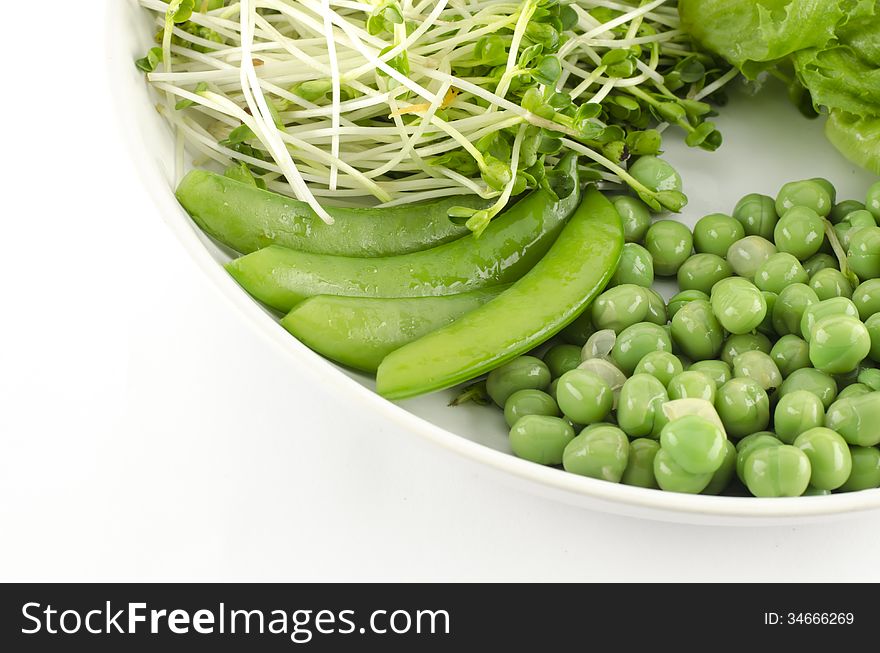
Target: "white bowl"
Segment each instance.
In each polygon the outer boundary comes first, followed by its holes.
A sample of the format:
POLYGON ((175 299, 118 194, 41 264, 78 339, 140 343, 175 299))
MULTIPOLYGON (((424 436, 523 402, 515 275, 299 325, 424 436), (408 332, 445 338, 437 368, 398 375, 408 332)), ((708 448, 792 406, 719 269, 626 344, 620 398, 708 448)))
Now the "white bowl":
MULTIPOLYGON (((880 490, 816 497, 772 499, 696 496, 641 489, 585 478, 518 459, 509 452, 504 421, 499 411, 474 406, 447 408, 451 393, 441 393, 393 405, 372 392, 372 379, 334 366, 294 339, 226 274, 222 266, 229 256, 201 233, 174 199, 172 174, 173 134, 154 109, 155 100, 133 62, 151 46, 151 23, 134 0, 110 1, 107 27, 110 83, 115 90, 120 118, 144 183, 152 192, 159 214, 233 307, 247 316, 257 332, 274 343, 299 371, 306 370, 319 382, 333 385, 344 400, 360 402, 410 432, 497 472, 498 479, 565 502, 614 513, 683 522, 776 524, 780 521, 807 521, 880 508, 880 490)), ((667 156, 683 175, 690 202, 681 219, 691 224, 707 212, 730 211, 738 198, 750 191, 773 195, 786 180, 824 176, 834 181, 842 197, 861 198, 874 178, 846 161, 823 139, 820 121, 806 121, 785 99, 781 92, 767 92, 752 98, 739 91, 717 121, 725 136, 725 145, 715 154, 687 148, 675 135, 667 139, 667 156)))

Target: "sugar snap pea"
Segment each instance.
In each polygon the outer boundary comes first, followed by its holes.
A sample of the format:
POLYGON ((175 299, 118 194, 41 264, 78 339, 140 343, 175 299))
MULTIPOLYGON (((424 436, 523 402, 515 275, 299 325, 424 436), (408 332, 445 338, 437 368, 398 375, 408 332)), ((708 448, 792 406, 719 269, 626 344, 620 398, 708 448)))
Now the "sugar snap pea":
MULTIPOLYGON (((226 269, 251 295, 273 308, 286 312, 305 298, 319 294, 351 296, 406 297, 451 295, 514 281, 531 269, 547 251, 578 204, 580 193, 576 190, 558 202, 545 190, 535 190, 490 224, 480 236, 470 235, 431 249, 398 256, 367 259, 308 253, 273 245, 232 261, 226 269)), ((576 179, 576 157, 568 156, 560 164, 559 168, 576 179)))
POLYGON ((510 286, 504 285, 454 295, 435 297, 396 298, 346 297, 323 295, 312 297, 298 304, 281 321, 282 326, 310 348, 328 358, 351 368, 374 373, 385 356, 409 342, 450 323, 462 315, 488 302, 510 286))
POLYGON ((193 170, 183 178, 176 192, 177 198, 193 219, 204 231, 232 249, 245 254, 273 244, 314 253, 358 257, 383 257, 423 250, 457 239, 470 233, 466 225, 456 225, 447 215, 450 208, 457 206, 479 209, 487 207, 491 202, 475 195, 444 198, 435 201, 384 208, 328 208, 328 212, 337 222, 332 225, 325 224, 307 204, 209 171, 193 170))
POLYGON ((624 239, 620 217, 610 202, 594 187, 586 193, 584 199, 548 253, 521 279, 491 302, 467 314, 451 324, 398 349, 383 360, 378 370, 377 391, 387 398, 400 399, 446 388, 479 375, 526 351, 555 334, 578 316, 606 285, 618 262, 624 239))

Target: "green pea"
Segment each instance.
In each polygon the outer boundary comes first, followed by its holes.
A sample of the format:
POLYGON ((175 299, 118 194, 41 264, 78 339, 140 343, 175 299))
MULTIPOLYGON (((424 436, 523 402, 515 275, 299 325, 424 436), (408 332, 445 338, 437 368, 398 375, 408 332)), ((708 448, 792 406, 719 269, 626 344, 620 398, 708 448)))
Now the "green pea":
POLYGON ((775 206, 777 214, 782 215, 794 207, 804 207, 809 208, 816 212, 819 216, 824 217, 830 213, 833 203, 831 196, 822 183, 817 183, 812 180, 806 180, 786 183, 777 195, 775 206))
POLYGON ((646 488, 659 488, 654 474, 654 459, 661 447, 657 441, 645 438, 639 438, 629 442, 629 454, 626 468, 621 479, 622 484, 646 488))
POLYGON ((666 326, 668 321, 667 309, 666 304, 662 296, 657 292, 651 288, 646 288, 648 295, 648 312, 645 320, 661 326, 666 326))
POLYGON ((626 284, 630 284, 645 287, 649 287, 653 284, 654 278, 653 260, 649 252, 643 247, 635 243, 626 243, 623 247, 619 263, 617 268, 609 283, 610 286, 618 286, 626 284))
POLYGON ((829 196, 831 200, 832 206, 832 210, 837 200, 837 193, 836 189, 832 183, 827 179, 820 177, 816 177, 809 180, 821 186, 825 189, 829 196))
POLYGON ((736 356, 733 360, 733 372, 734 378, 747 378, 756 381, 765 391, 769 392, 779 387, 783 381, 782 376, 774 361, 768 354, 761 351, 748 351, 736 356))
POLYGON ((847 398, 848 397, 854 397, 869 393, 875 390, 861 383, 854 383, 841 390, 838 395, 838 400, 847 398))
POLYGON ((802 432, 824 425, 825 413, 821 400, 814 394, 805 390, 800 390, 787 394, 778 401, 774 414, 774 426, 777 437, 786 444, 792 444, 802 432))
POLYGON ((858 382, 868 387, 873 391, 880 390, 880 369, 872 368, 863 368, 859 370, 857 377, 858 382))
POLYGON ((552 347, 545 353, 543 359, 549 370, 552 378, 557 378, 561 376, 565 373, 578 367, 581 362, 581 348, 575 345, 567 344, 560 344, 552 347))
POLYGON ((711 302, 712 311, 720 324, 729 332, 735 334, 743 334, 753 331, 763 320, 766 314, 767 308, 766 300, 757 287, 746 279, 731 277, 718 282, 712 289, 711 302))
POLYGON ((662 220, 653 224, 648 230, 645 240, 646 247, 653 259, 655 274, 662 276, 672 276, 676 274, 680 266, 690 257, 693 244, 692 235, 686 225, 672 220, 662 220))
POLYGON ((625 328, 618 336, 611 354, 612 361, 627 375, 631 375, 642 358, 647 354, 653 351, 671 351, 672 347, 670 337, 665 328, 648 321, 625 328))
POLYGON ((516 422, 510 431, 509 441, 514 454, 521 458, 545 465, 556 465, 562 462, 563 452, 574 436, 574 432, 571 426, 558 417, 539 415, 525 415, 516 422))
POLYGON ((791 445, 782 445, 777 447, 764 447, 753 452, 746 461, 744 469, 745 484, 751 493, 758 497, 795 497, 803 494, 810 482, 811 468, 809 459, 803 451, 791 445))
POLYGON ((672 319, 681 307, 682 308, 686 303, 698 299, 708 301, 711 299, 707 293, 697 290, 686 290, 678 293, 669 300, 668 307, 669 318, 672 319))
POLYGON ((611 426, 604 426, 584 431, 568 443, 563 454, 562 464, 566 471, 584 476, 614 482, 620 482, 627 466, 629 455, 629 442, 624 432, 618 428, 611 426))
POLYGON ((781 216, 774 230, 774 242, 779 252, 788 253, 800 260, 804 261, 818 252, 824 239, 824 224, 822 218, 812 209, 805 207, 794 207, 781 216))
POLYGON ((845 276, 839 270, 833 269, 825 269, 816 273, 810 280, 809 285, 816 293, 820 300, 830 299, 837 297, 851 298, 853 291, 852 286, 845 276))
POLYGON ((679 374, 671 380, 667 387, 667 392, 670 400, 693 398, 706 400, 710 402, 714 402, 717 388, 714 380, 702 372, 690 370, 679 374))
POLYGON ((868 331, 871 344, 870 346, 869 357, 875 362, 880 362, 880 313, 875 313, 864 322, 865 327, 868 331))
POLYGON ((829 375, 814 368, 804 368, 792 372, 783 382, 779 389, 778 395, 779 399, 791 392, 798 390, 806 390, 818 396, 827 410, 835 400, 838 391, 836 381, 829 375))
POLYGON ((811 278, 818 272, 825 269, 829 269, 838 270, 838 263, 836 259, 828 253, 820 252, 807 259, 803 264, 804 269, 811 278))
POLYGON ((668 401, 668 395, 666 389, 658 379, 648 374, 634 374, 624 383, 619 396, 617 411, 617 420, 620 427, 631 437, 658 436, 660 429, 660 422, 659 418, 662 413, 663 404, 668 401))
POLYGON ((654 459, 654 475, 659 486, 662 490, 681 493, 698 494, 708 486, 712 479, 714 473, 692 474, 686 471, 674 461, 668 452, 661 447, 654 459))
POLYGON ((880 180, 870 186, 866 196, 865 207, 873 216, 878 223, 880 223, 880 180))
POLYGON ((856 211, 851 213, 841 222, 833 227, 841 244, 846 248, 850 246, 852 238, 858 233, 866 228, 872 228, 876 226, 873 216, 867 211, 856 211))
POLYGON ((801 318, 800 331, 805 340, 808 342, 812 339, 812 332, 818 322, 827 317, 836 316, 858 318, 858 311, 854 303, 850 300, 844 297, 838 297, 825 300, 811 305, 806 308, 801 318))
POLYGON ((880 227, 873 226, 862 229, 851 236, 847 253, 847 260, 851 269, 862 279, 874 279, 880 277, 880 227))
POLYGON ((758 194, 749 194, 742 198, 736 205, 733 212, 733 217, 741 223, 747 236, 759 236, 767 239, 771 238, 778 218, 774 200, 770 197, 758 194))
POLYGON ((809 277, 797 258, 788 253, 780 252, 773 255, 755 271, 754 283, 759 289, 779 293, 788 286, 794 283, 808 284, 809 277))
POLYGON ((611 329, 618 333, 630 326, 644 321, 647 315, 649 304, 647 292, 644 288, 631 284, 625 284, 609 289, 598 296, 592 305, 591 311, 593 324, 597 330, 611 329))
POLYGON ((864 321, 874 314, 880 312, 880 279, 869 279, 858 285, 854 291, 852 297, 852 301, 857 308, 860 319, 864 321))
POLYGON ((560 332, 561 337, 568 343, 582 347, 590 337, 596 330, 592 323, 591 309, 587 309, 560 332))
POLYGON ((870 393, 858 396, 839 399, 832 404, 827 412, 825 426, 837 432, 851 445, 866 446, 874 446, 880 443, 880 392, 875 391, 870 393))
POLYGON ((745 482, 744 474, 746 461, 751 454, 761 448, 782 446, 783 443, 771 432, 767 431, 756 432, 741 439, 736 445, 737 454, 736 465, 736 474, 741 481, 745 482))
POLYGON ((827 218, 834 224, 841 222, 846 216, 855 211, 861 210, 865 210, 865 205, 861 202, 854 200, 845 200, 835 204, 827 218))
POLYGON ((739 355, 749 351, 758 351, 767 354, 771 351, 771 343, 769 339, 762 334, 740 334, 728 337, 723 344, 720 358, 727 365, 729 369, 733 366, 734 360, 739 355))
POLYGON ((509 397, 504 406, 504 415, 509 427, 513 427, 522 416, 530 415, 559 416, 559 410, 556 402, 551 395, 540 390, 526 389, 517 391, 509 397))
POLYGON ((703 217, 694 225, 693 236, 695 250, 700 253, 712 254, 723 258, 732 244, 745 236, 745 231, 743 226, 736 218, 720 213, 714 213, 703 217))
POLYGON ((690 474, 700 474, 713 473, 720 467, 726 453, 725 448, 726 436, 723 430, 713 422, 697 415, 689 415, 670 422, 663 427, 660 437, 661 448, 669 454, 673 461, 690 474))
POLYGON ((671 321, 671 336, 678 349, 691 359, 696 361, 716 358, 721 348, 724 336, 723 329, 713 313, 710 303, 704 300, 694 300, 681 307, 671 321))
POLYGON ((845 373, 856 369, 859 363, 866 358, 871 348, 870 334, 864 324, 854 317, 834 315, 820 319, 811 330, 810 347, 810 359, 816 369, 833 374, 845 373))
POLYGON ((880 449, 873 447, 852 446, 850 450, 852 462, 852 470, 848 479, 838 490, 845 492, 858 491, 868 489, 880 488, 880 449))
POLYGON ((654 191, 682 191, 682 178, 671 164, 660 158, 652 155, 647 155, 640 157, 630 165, 628 171, 630 175, 643 185, 654 191))
POLYGON ((797 370, 811 366, 809 356, 809 346, 804 340, 793 334, 789 334, 780 338, 773 346, 770 352, 770 356, 776 364, 784 379, 797 370))
POLYGON ((694 255, 684 262, 679 269, 677 275, 679 287, 683 290, 698 290, 706 293, 710 292, 715 283, 732 275, 732 270, 729 264, 722 258, 713 254, 704 253, 694 255))
POLYGON ((706 375, 713 380, 717 389, 723 385, 732 378, 732 371, 729 365, 725 362, 721 360, 706 360, 702 361, 698 361, 690 365, 688 371, 698 371, 706 375))
POLYGON ((534 356, 521 356, 491 371, 488 375, 486 382, 486 389, 488 394, 499 407, 503 407, 508 399, 514 392, 524 389, 534 389, 543 390, 547 388, 551 381, 550 371, 544 362, 534 356))
POLYGON ((767 305, 767 311, 764 318, 757 328, 757 331, 767 336, 776 337, 777 334, 773 326, 773 314, 778 297, 776 293, 765 291, 761 291, 767 305))
POLYGON ((805 284, 796 283, 788 286, 781 292, 774 306, 772 318, 774 329, 779 335, 795 334, 800 336, 802 320, 805 312, 820 301, 815 291, 805 284))
POLYGON ((750 235, 732 244, 727 253, 726 259, 736 275, 748 279, 753 279, 758 268, 762 265, 773 255, 777 253, 775 245, 766 239, 756 235, 750 235))
POLYGON ((559 407, 564 415, 576 423, 583 424, 589 424, 604 420, 611 411, 613 403, 613 391, 606 381, 596 374, 586 370, 576 369, 565 373, 560 377, 556 392, 556 399, 559 407))
POLYGON ((664 387, 668 385, 672 378, 684 371, 683 365, 680 359, 670 352, 664 351, 654 351, 647 354, 640 360, 634 371, 634 375, 643 374, 647 374, 657 378, 664 387))
POLYGON ((629 243, 641 242, 651 224, 651 216, 648 207, 636 197, 622 195, 609 198, 620 215, 624 231, 625 241, 629 243))
POLYGON ((810 461, 811 469, 810 485, 816 489, 830 490, 837 489, 846 482, 852 472, 852 457, 846 442, 839 434, 830 429, 822 427, 816 427, 803 432, 794 440, 794 445, 803 451, 810 461))
POLYGON ((831 491, 812 487, 813 486, 809 486, 804 492, 802 496, 827 496, 831 494, 831 491))
POLYGON ((721 466, 715 471, 709 484, 702 490, 702 494, 709 495, 718 495, 728 488, 735 473, 737 453, 733 443, 725 439, 724 447, 725 451, 721 466))
POLYGON ((766 428, 770 418, 770 407, 768 395, 762 386, 752 379, 742 378, 733 378, 718 389, 715 404, 717 412, 723 423, 728 436, 732 438, 740 438, 766 428))

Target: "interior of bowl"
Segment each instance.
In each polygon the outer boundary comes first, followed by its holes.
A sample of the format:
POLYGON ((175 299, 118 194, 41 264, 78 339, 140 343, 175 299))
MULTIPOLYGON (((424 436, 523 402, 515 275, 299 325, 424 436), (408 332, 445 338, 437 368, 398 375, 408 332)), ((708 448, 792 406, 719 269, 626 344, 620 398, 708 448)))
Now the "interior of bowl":
MULTIPOLYGON (((708 517, 754 520, 787 517, 815 517, 880 507, 880 490, 830 496, 789 499, 766 499, 692 496, 628 487, 581 477, 517 459, 510 453, 505 422, 500 410, 471 404, 452 408, 447 405, 457 392, 452 390, 392 404, 374 394, 372 378, 333 365, 310 351, 280 327, 275 316, 250 299, 223 270, 222 264, 229 260, 230 252, 203 234, 176 203, 172 193, 178 171, 173 170, 174 136, 154 108, 155 100, 133 62, 152 45, 153 26, 135 0, 109 3, 108 33, 109 82, 115 91, 121 121, 146 184, 152 187, 161 215, 191 254, 237 309, 249 315, 258 331, 276 343, 297 364, 357 397, 414 432, 505 474, 529 481, 524 484, 567 501, 605 509, 663 518, 688 519, 708 517)), ((665 138, 666 157, 680 170, 690 202, 678 219, 692 226, 703 214, 731 211, 738 199, 750 191, 774 195, 786 181, 822 176, 836 184, 840 198, 859 197, 875 178, 845 160, 823 137, 821 120, 808 121, 787 101, 783 90, 771 86, 754 95, 743 88, 732 89, 730 103, 721 109, 716 121, 724 136, 724 145, 715 153, 689 148, 673 134, 665 138)), ((673 283, 660 290, 673 293, 673 283)))

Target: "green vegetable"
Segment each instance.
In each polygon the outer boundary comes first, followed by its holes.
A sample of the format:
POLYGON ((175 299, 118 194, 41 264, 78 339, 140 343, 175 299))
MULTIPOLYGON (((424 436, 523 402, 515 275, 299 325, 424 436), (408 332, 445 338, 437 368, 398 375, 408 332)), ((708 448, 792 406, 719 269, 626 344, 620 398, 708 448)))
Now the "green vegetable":
POLYGON ((813 289, 801 283, 793 283, 782 290, 775 303, 772 315, 772 325, 777 334, 782 335, 792 334, 797 335, 802 335, 802 323, 805 313, 812 307, 819 304, 819 298, 813 289))
POLYGON ((767 311, 766 300, 757 287, 746 279, 731 277, 718 282, 712 289, 711 300, 712 311, 720 324, 729 332, 735 334, 744 334, 754 330, 763 320, 767 311))
POLYGON ((394 298, 343 297, 322 295, 310 298, 296 305, 281 321, 282 326, 310 348, 328 358, 344 365, 374 374, 382 359, 396 349, 454 321, 466 313, 490 301, 508 286, 498 286, 461 294, 438 297, 394 298))
POLYGON ((620 261, 609 285, 616 286, 630 284, 650 288, 654 280, 653 260, 649 252, 642 246, 628 241, 623 247, 620 261))
POLYGON ((627 468, 630 446, 627 438, 623 431, 613 426, 601 426, 591 429, 587 429, 570 441, 565 448, 562 463, 565 470, 572 473, 613 482, 620 482, 627 468))
POLYGON ((723 385, 732 378, 732 372, 730 366, 722 360, 704 360, 692 363, 688 369, 691 371, 699 371, 711 378, 715 384, 717 389, 723 385))
POLYGON ((804 340, 793 334, 789 334, 781 337, 773 346, 770 353, 770 357, 776 364, 784 379, 794 372, 799 369, 805 368, 810 366, 809 353, 809 346, 804 340))
POLYGON ((574 431, 570 425, 558 417, 532 414, 521 417, 510 430, 509 440, 512 451, 516 456, 541 464, 549 465, 560 464, 563 459, 563 453, 567 445, 574 439, 574 431))
POLYGON ((837 400, 828 408, 825 425, 838 433, 851 445, 866 446, 874 446, 880 443, 880 430, 877 426, 880 422, 880 392, 875 391, 867 394, 837 400))
POLYGON ((779 220, 774 230, 774 241, 778 250, 795 256, 799 261, 804 261, 818 252, 824 239, 824 224, 822 218, 811 208, 804 206, 795 206, 785 212, 779 220))
POLYGON ((837 297, 851 298, 853 291, 850 281, 838 269, 826 268, 819 271, 812 275, 809 282, 809 285, 815 292, 820 301, 837 297))
POLYGON ((774 447, 764 447, 752 452, 745 462, 744 469, 744 477, 746 485, 751 493, 758 497, 793 497, 802 495, 809 485, 811 476, 811 467, 809 457, 800 449, 790 445, 781 445, 774 447))
POLYGON ((854 370, 862 360, 866 358, 871 348, 870 334, 864 324, 854 317, 834 315, 820 319, 811 330, 809 358, 816 369, 832 374, 840 374, 854 370))
POLYGON ((560 415, 557 403, 549 394, 540 390, 532 389, 524 389, 517 391, 510 395, 504 405, 504 416, 509 427, 513 427, 521 418, 527 415, 539 415, 556 417, 560 415))
POLYGON ((722 258, 714 254, 702 253, 690 257, 679 267, 677 277, 679 286, 683 291, 692 290, 698 290, 708 294, 717 282, 732 275, 732 270, 729 264, 722 258))
POLYGON ((648 229, 645 239, 645 246, 652 257, 656 274, 663 276, 670 276, 675 275, 680 267, 691 255, 693 241, 691 233, 686 225, 672 220, 662 220, 655 223, 648 229))
POLYGON ((853 291, 852 300, 857 309, 860 319, 864 321, 874 314, 880 311, 880 279, 870 279, 863 282, 853 291))
POLYGON ((765 391, 770 392, 781 385, 783 378, 774 360, 766 353, 762 351, 748 351, 733 357, 733 378, 746 378, 751 379, 758 383, 765 391))
POLYGON ((660 449, 659 443, 654 440, 643 438, 639 438, 629 442, 629 453, 626 467, 621 478, 621 483, 632 486, 647 488, 659 488, 654 474, 654 459, 660 449))
POLYGON ((803 432, 795 439, 793 444, 807 455, 810 462, 811 471, 810 484, 815 488, 827 490, 837 489, 847 481, 852 471, 852 456, 845 440, 837 433, 830 429, 822 427, 816 427, 803 432))
POLYGON ((724 341, 720 355, 721 361, 727 365, 729 370, 733 367, 734 361, 739 355, 752 351, 762 352, 768 355, 772 346, 768 338, 759 332, 754 334, 745 334, 731 335, 724 341))
POLYGON ((819 370, 812 368, 804 368, 792 372, 784 381, 778 392, 779 399, 792 392, 799 390, 806 390, 818 396, 827 410, 834 401, 838 391, 836 382, 831 376, 819 370))
POLYGON ((699 494, 708 486, 712 479, 714 473, 691 474, 679 465, 665 449, 661 448, 654 458, 654 474, 660 488, 666 491, 695 494, 699 494))
POLYGON ((722 258, 726 256, 728 250, 733 243, 745 237, 744 225, 736 218, 720 213, 705 215, 694 225, 693 236, 695 250, 699 253, 713 254, 722 258))
POLYGON ((736 445, 737 454, 736 461, 736 474, 741 481, 745 482, 745 470, 746 462, 752 453, 762 448, 780 446, 783 444, 772 432, 766 431, 761 431, 749 435, 741 439, 736 445))
POLYGON ((612 288, 599 295, 593 303, 591 309, 592 323, 597 330, 611 329, 618 333, 630 326, 640 323, 646 319, 649 307, 648 291, 641 286, 630 284, 623 284, 612 288))
POLYGON ((611 411, 613 403, 612 389, 605 380, 593 372, 582 369, 574 369, 562 375, 556 388, 556 399, 560 409, 566 417, 579 424, 590 424, 603 421, 611 411))
POLYGON ((581 363, 581 348, 577 346, 568 344, 560 344, 552 347, 544 354, 543 359, 545 363, 548 367, 553 378, 557 378, 566 372, 576 368, 581 363))
POLYGON ((618 262, 623 242, 622 228, 616 209, 597 191, 591 189, 548 253, 520 280, 490 303, 467 314, 455 322, 395 351, 382 362, 377 373, 377 390, 385 397, 399 399, 447 387, 479 375, 526 351, 553 335, 574 319, 604 287, 618 262))
POLYGON ((688 290, 679 292, 670 299, 668 306, 669 319, 672 319, 675 315, 683 306, 689 302, 697 299, 709 302, 710 298, 708 294, 702 291, 696 290, 688 290))
MULTIPOLYGON (((785 183, 781 188, 775 201, 776 212, 780 216, 780 221, 790 210, 799 209, 796 214, 799 218, 808 222, 807 228, 816 221, 811 218, 814 213, 820 217, 826 217, 830 212, 833 205, 833 199, 826 186, 813 180, 803 180, 785 183)), ((798 219, 788 220, 787 226, 789 229, 797 226, 798 219)), ((821 243, 821 228, 819 232, 821 243)), ((777 231, 774 235, 779 235, 777 231)))
POLYGON ((739 200, 735 207, 732 215, 743 227, 745 236, 757 236, 767 240, 772 239, 778 218, 774 199, 768 196, 759 194, 748 194, 739 200))
POLYGON ((654 351, 672 351, 672 346, 669 334, 665 328, 651 322, 644 322, 627 327, 618 335, 611 353, 611 357, 616 366, 627 375, 632 374, 641 359, 647 354, 654 351))
POLYGON ((812 338, 813 331, 817 322, 827 317, 837 316, 858 318, 858 310, 853 302, 844 297, 832 298, 808 305, 803 312, 800 322, 800 332, 808 343, 812 338))
POLYGON ((620 214, 623 226, 626 243, 638 243, 642 241, 652 221, 648 207, 640 200, 631 196, 619 195, 610 198, 612 203, 620 214))
POLYGON ((852 235, 850 239, 847 255, 847 261, 851 270, 862 279, 871 279, 880 277, 880 227, 869 226, 852 235))
POLYGON ((176 192, 178 200, 204 231, 232 249, 247 254, 272 244, 312 253, 360 257, 383 257, 423 250, 457 239, 469 232, 465 226, 454 224, 446 215, 453 206, 462 205, 474 208, 485 208, 491 203, 473 195, 454 198, 443 198, 419 204, 382 208, 365 208, 355 209, 331 208, 327 210, 336 223, 332 225, 325 224, 307 204, 205 170, 193 170, 182 180, 176 192))
POLYGON ((702 494, 711 495, 715 495, 719 494, 728 488, 736 470, 736 462, 737 454, 736 449, 732 442, 725 439, 724 447, 725 451, 723 460, 719 468, 715 471, 709 484, 702 490, 702 494))
POLYGON ((620 427, 629 435, 633 437, 658 436, 662 425, 662 407, 669 399, 666 389, 658 379, 648 374, 637 373, 626 380, 621 389, 617 409, 617 420, 620 427))
POLYGON ((667 351, 654 351, 646 354, 639 362, 634 371, 633 375, 643 374, 647 374, 658 379, 665 388, 672 379, 672 378, 684 371, 683 363, 677 356, 667 351))
POLYGON ((504 407, 509 397, 520 390, 529 389, 545 390, 549 385, 551 380, 551 374, 546 364, 539 359, 532 356, 520 356, 493 370, 488 376, 486 382, 486 388, 488 396, 500 407, 504 407))
POLYGON ((824 269, 831 269, 838 270, 838 263, 834 257, 824 252, 819 252, 803 262, 804 269, 811 278, 820 271, 824 269))
POLYGON ((758 269, 773 255, 777 253, 775 245, 759 235, 750 235, 732 244, 728 250, 726 258, 735 274, 749 280, 753 279, 758 269))
MULTIPOLYGON (((431 249, 393 257, 366 259, 315 254, 274 246, 267 247, 233 261, 227 267, 231 275, 253 296, 276 309, 288 311, 297 303, 310 296, 324 294, 352 296, 401 297, 449 295, 514 281, 532 269, 553 243, 568 217, 577 207, 578 193, 574 192, 556 203, 548 192, 533 191, 490 225, 481 236, 471 235, 431 249)), ((569 175, 575 174, 575 158, 569 157, 559 165, 569 175)), ((620 249, 612 248, 616 260, 620 249)))
POLYGON ((770 415, 769 399, 766 392, 760 384, 753 380, 745 378, 733 378, 718 389, 715 404, 718 414, 722 421, 728 436, 734 438, 740 438, 752 433, 765 429, 769 423, 770 415))
POLYGON ((796 257, 789 253, 779 252, 771 256, 755 271, 754 284, 759 289, 779 294, 788 286, 795 283, 807 284, 809 280, 808 275, 796 257))
POLYGON ((726 437, 724 431, 713 422, 697 415, 689 415, 670 422, 664 426, 660 435, 661 450, 667 453, 670 459, 689 474, 699 474, 714 473, 721 466, 726 454, 726 437))
POLYGON ((713 313, 710 303, 704 300, 697 299, 687 303, 676 312, 671 322, 671 337, 676 347, 690 359, 697 361, 716 358, 721 349, 724 337, 724 330, 713 313))
POLYGON ((872 447, 851 446, 850 450, 852 462, 852 470, 848 479, 838 490, 845 492, 856 491, 880 487, 880 449, 872 447))
POLYGON ((669 398, 673 400, 691 398, 703 399, 710 402, 714 402, 717 388, 714 380, 709 376, 698 370, 690 370, 680 373, 676 376, 668 383, 667 390, 669 398))
POLYGON ((825 412, 821 400, 814 394, 805 390, 798 390, 787 394, 780 398, 774 413, 774 429, 777 437, 786 444, 792 444, 799 435, 824 424, 825 412))

